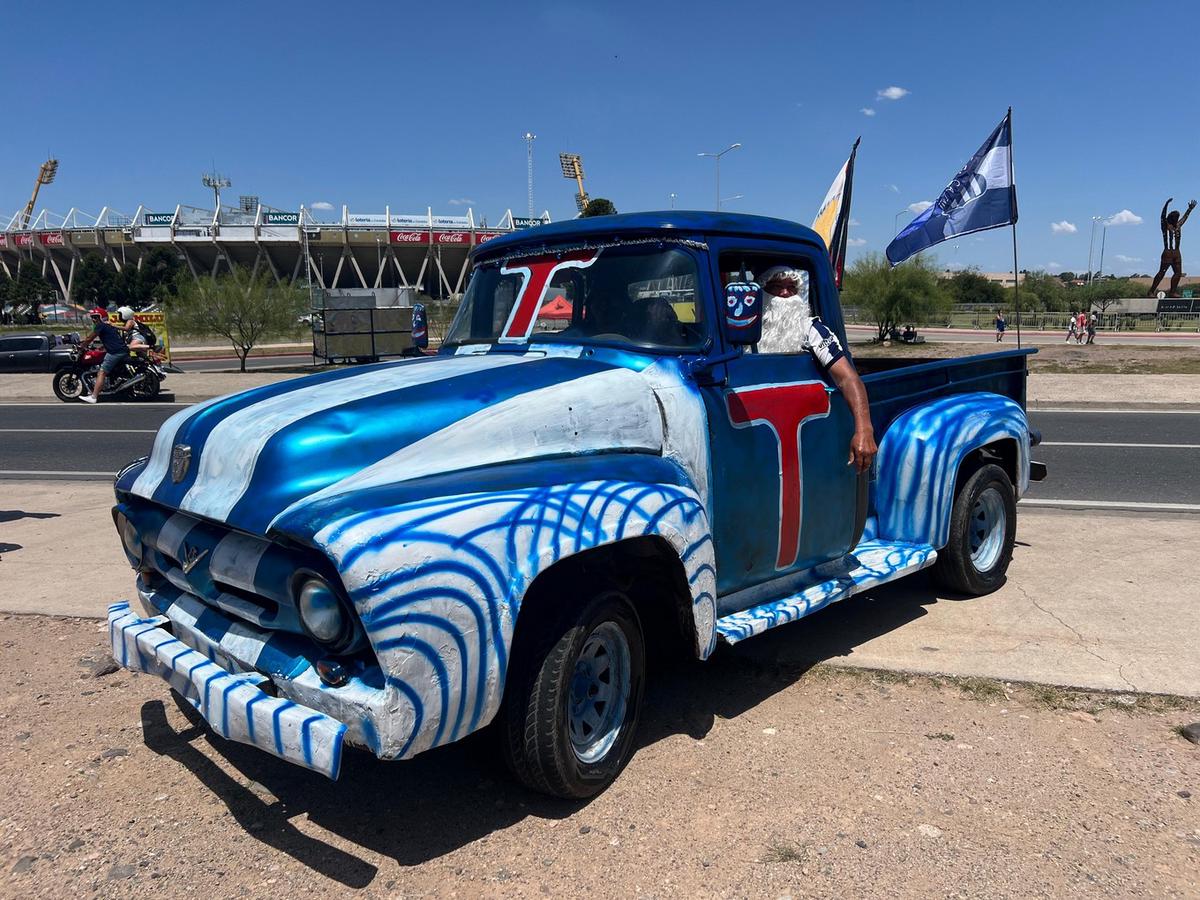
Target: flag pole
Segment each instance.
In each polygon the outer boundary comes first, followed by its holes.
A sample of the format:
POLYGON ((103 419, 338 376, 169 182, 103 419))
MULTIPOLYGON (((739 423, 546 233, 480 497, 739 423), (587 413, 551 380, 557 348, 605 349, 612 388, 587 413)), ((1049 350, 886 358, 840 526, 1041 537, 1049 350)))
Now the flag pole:
POLYGON ((1015 178, 1013 168, 1013 149, 1012 110, 1011 105, 1008 109, 1009 129, 1009 161, 1010 189, 1013 193, 1012 207, 1013 211, 1012 233, 1013 245, 1014 297, 1017 339, 1017 347, 1021 349, 1021 312, 1019 296, 1019 274, 1017 254, 1017 236, 1016 232, 1017 210, 1015 195, 1015 178))

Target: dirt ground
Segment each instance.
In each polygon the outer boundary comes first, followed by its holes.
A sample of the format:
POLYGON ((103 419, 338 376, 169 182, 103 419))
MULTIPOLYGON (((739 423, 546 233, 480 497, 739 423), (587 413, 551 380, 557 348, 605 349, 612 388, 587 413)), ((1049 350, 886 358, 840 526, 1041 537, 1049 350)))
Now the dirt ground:
MULTIPOLYGON (((1094 345, 1057 344, 1037 345, 1038 352, 1029 358, 1029 371, 1040 374, 1200 374, 1200 349, 1193 347, 1150 346, 1113 343, 1118 338, 1100 335, 1094 345)), ((926 344, 908 345, 897 342, 879 344, 854 343, 851 350, 857 357, 951 358, 989 352, 994 349, 1015 349, 1016 343, 1011 336, 1001 345, 967 342, 936 342, 932 337, 926 344)))
POLYGON ((352 750, 336 784, 214 735, 155 678, 111 670, 102 624, 95 621, 10 615, 0 618, 0 895, 7 897, 333 896, 1014 896, 1196 896, 1200 891, 1200 750, 1173 730, 1200 718, 1200 702, 1168 698, 1087 694, 979 680, 954 681, 812 667, 804 659, 802 626, 786 628, 721 653, 707 664, 678 663, 653 678, 638 752, 614 786, 587 804, 563 803, 528 793, 507 779, 486 734, 403 763, 382 763, 352 750))

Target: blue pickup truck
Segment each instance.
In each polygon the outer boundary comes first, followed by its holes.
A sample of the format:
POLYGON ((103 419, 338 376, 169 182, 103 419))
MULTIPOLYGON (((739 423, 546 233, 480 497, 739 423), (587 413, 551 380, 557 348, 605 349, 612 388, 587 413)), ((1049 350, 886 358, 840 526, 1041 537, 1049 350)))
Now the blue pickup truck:
POLYGON ((386 759, 404 759, 491 725, 512 771, 532 788, 560 797, 589 797, 613 781, 631 752, 642 705, 646 658, 682 645, 699 657, 931 565, 943 584, 960 593, 985 594, 1003 583, 1014 541, 1017 498, 1045 469, 1030 461, 1032 438, 1024 411, 1028 349, 943 361, 860 360, 879 451, 874 468, 860 474, 846 460, 853 424, 848 406, 798 334, 797 308, 774 308, 754 279, 780 264, 800 273, 805 314, 845 343, 844 324, 825 246, 811 229, 757 216, 670 211, 574 220, 495 238, 475 249, 470 285, 439 353, 428 357, 321 373, 197 404, 166 421, 147 456, 117 475, 114 521, 137 580, 136 598, 108 610, 114 657, 125 667, 165 678, 222 735, 336 778, 347 742, 386 759))

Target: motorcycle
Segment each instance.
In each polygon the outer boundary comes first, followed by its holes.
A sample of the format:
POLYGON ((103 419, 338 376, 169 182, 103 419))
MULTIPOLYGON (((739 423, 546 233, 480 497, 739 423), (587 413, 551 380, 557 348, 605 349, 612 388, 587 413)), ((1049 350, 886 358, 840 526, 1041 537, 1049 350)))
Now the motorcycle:
MULTIPOLYGON (((134 352, 107 377, 100 397, 108 399, 122 394, 140 400, 149 400, 158 396, 167 370, 178 372, 177 368, 166 363, 164 357, 155 350, 134 352)), ((55 395, 64 402, 74 402, 93 391, 98 372, 105 355, 103 347, 76 347, 69 364, 61 368, 55 373, 52 384, 55 395)))

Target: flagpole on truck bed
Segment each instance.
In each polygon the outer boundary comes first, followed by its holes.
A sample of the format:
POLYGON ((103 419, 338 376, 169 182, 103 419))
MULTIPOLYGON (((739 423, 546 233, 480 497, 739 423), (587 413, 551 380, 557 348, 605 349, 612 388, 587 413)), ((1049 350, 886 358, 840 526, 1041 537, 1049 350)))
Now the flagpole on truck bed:
POLYGON ((1016 233, 1017 211, 1015 179, 1013 165, 1012 109, 1010 105, 1008 109, 1009 131, 1009 188, 1012 193, 1011 204, 1013 216, 1012 224, 1014 287, 1014 299, 1017 337, 1017 347, 1021 348, 1021 311, 1019 297, 1019 273, 1017 255, 1017 237, 1016 233))

